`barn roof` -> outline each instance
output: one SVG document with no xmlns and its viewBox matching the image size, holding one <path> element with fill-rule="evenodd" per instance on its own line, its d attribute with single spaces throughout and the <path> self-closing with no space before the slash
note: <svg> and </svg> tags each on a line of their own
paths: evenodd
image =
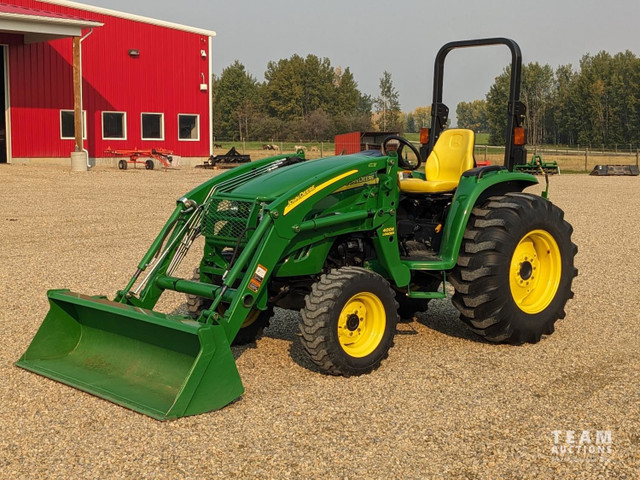
<svg viewBox="0 0 640 480">
<path fill-rule="evenodd" d="M 54 12 L 14 5 L 0 3 L 0 13 L 15 15 L 26 15 L 32 17 L 44 17 L 56 19 L 67 20 L 90 21 L 87 19 L 70 15 L 66 15 Z"/>
<path fill-rule="evenodd" d="M 75 36 L 81 36 L 82 29 L 102 26 L 102 23 L 75 16 L 18 6 L 0 3 L 0 32 L 23 34 L 25 43 Z"/>
<path fill-rule="evenodd" d="M 44 3 L 82 10 L 89 12 L 116 17 L 139 22 L 188 32 L 211 37 L 217 36 L 215 31 L 192 27 L 170 22 L 118 11 L 104 8 L 66 0 L 38 0 Z"/>
</svg>

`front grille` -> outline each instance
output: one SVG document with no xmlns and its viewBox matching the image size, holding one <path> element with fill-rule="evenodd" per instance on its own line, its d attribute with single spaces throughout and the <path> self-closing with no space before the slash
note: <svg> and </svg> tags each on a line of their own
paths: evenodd
<svg viewBox="0 0 640 480">
<path fill-rule="evenodd" d="M 203 223 L 203 233 L 205 237 L 214 239 L 222 243 L 233 245 L 241 238 L 241 244 L 244 244 L 250 235 L 249 227 L 256 227 L 252 223 L 254 203 L 250 202 L 225 199 L 213 199 L 205 209 Z"/>
</svg>

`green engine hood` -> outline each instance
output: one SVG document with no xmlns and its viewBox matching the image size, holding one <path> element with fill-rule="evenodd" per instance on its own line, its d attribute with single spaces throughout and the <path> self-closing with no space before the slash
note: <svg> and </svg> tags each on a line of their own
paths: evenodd
<svg viewBox="0 0 640 480">
<path fill-rule="evenodd" d="M 301 183 L 316 176 L 325 174 L 329 170 L 342 167 L 346 171 L 371 156 L 361 154 L 330 157 L 314 160 L 309 160 L 274 170 L 242 184 L 230 193 L 235 197 L 250 199 L 259 197 L 271 200 L 279 197 Z"/>
</svg>

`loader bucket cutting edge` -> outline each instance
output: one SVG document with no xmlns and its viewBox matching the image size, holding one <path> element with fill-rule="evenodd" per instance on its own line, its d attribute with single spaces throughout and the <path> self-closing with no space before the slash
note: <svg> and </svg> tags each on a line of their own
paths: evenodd
<svg viewBox="0 0 640 480">
<path fill-rule="evenodd" d="M 52 290 L 47 293 L 51 308 L 25 354 L 16 362 L 17 366 L 69 385 L 157 419 L 163 420 L 202 413 L 221 408 L 239 397 L 244 391 L 224 329 L 221 325 L 208 325 L 191 320 L 62 290 Z"/>
</svg>

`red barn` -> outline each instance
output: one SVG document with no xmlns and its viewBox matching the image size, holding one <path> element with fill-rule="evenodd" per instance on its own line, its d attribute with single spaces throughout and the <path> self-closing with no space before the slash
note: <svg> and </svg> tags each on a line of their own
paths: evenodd
<svg viewBox="0 0 640 480">
<path fill-rule="evenodd" d="M 212 140 L 211 109 L 212 40 L 215 32 L 142 17 L 63 0 L 9 0 L 0 4 L 0 100 L 4 105 L 5 115 L 0 120 L 0 163 L 19 163 L 63 159 L 67 162 L 72 151 L 81 149 L 75 145 L 74 106 L 82 105 L 84 127 L 82 147 L 94 162 L 105 162 L 105 149 L 164 148 L 185 160 L 198 161 L 211 154 Z M 74 37 L 80 39 L 75 60 L 82 79 L 74 88 Z"/>
</svg>

